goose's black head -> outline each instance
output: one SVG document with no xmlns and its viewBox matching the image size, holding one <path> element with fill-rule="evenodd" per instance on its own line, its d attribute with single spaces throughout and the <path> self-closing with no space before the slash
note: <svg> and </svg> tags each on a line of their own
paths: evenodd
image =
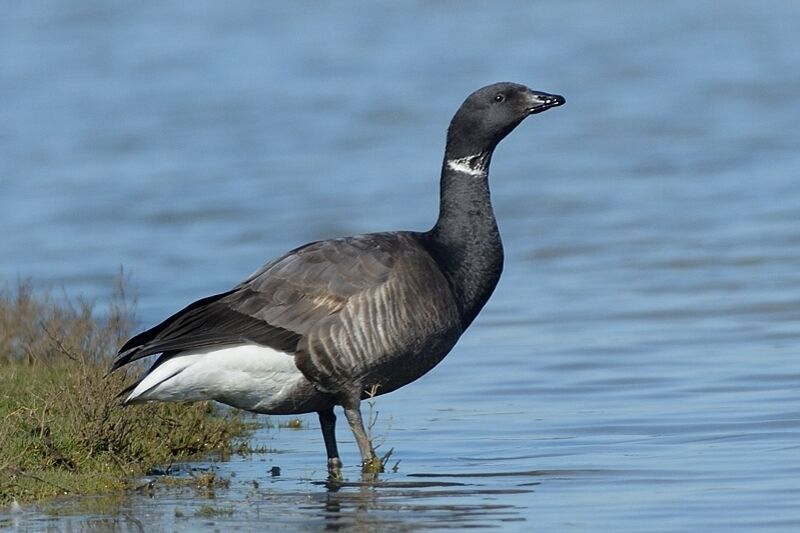
<svg viewBox="0 0 800 533">
<path fill-rule="evenodd" d="M 465 158 L 483 153 L 487 159 L 499 142 L 527 117 L 564 104 L 566 100 L 561 96 L 532 90 L 523 85 L 507 82 L 501 82 L 484 87 L 471 94 L 463 103 L 454 116 L 448 129 L 447 150 L 446 159 Z"/>
</svg>

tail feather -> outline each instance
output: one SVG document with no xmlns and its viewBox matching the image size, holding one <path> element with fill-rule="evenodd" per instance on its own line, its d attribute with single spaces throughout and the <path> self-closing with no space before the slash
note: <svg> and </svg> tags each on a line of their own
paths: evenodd
<svg viewBox="0 0 800 533">
<path fill-rule="evenodd" d="M 132 337 L 119 349 L 118 354 L 109 371 L 110 373 L 125 365 L 152 354 L 164 352 L 176 347 L 165 346 L 158 342 L 158 337 L 163 334 L 168 333 L 169 329 L 178 321 L 192 315 L 196 311 L 232 293 L 232 290 L 203 298 L 192 303 L 155 326 L 144 331 Z"/>
<path fill-rule="evenodd" d="M 119 400 L 119 404 L 126 405 L 128 404 L 126 396 L 135 388 L 138 386 L 142 379 L 140 379 L 127 386 L 122 390 L 115 396 L 115 400 Z"/>
<path fill-rule="evenodd" d="M 116 395 L 116 399 L 120 399 L 129 394 L 158 367 L 171 358 L 178 354 L 180 352 L 165 352 L 155 360 L 153 364 L 137 378 L 134 382 L 127 386 Z M 123 399 L 123 404 L 128 404 L 127 399 Z M 109 373 L 116 369 L 114 368 Z"/>
<path fill-rule="evenodd" d="M 157 376 L 157 379 L 146 379 L 153 376 L 151 373 L 152 369 L 147 373 L 138 381 L 127 388 L 130 392 L 124 403 L 133 403 L 137 401 L 147 401 L 146 395 L 162 384 L 183 371 L 185 367 L 182 367 L 164 376 Z M 146 384 L 149 386 L 142 390 L 138 390 L 141 386 Z"/>
</svg>

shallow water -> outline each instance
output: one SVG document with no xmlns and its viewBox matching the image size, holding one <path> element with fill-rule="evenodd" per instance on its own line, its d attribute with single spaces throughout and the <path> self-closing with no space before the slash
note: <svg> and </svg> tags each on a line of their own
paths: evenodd
<svg viewBox="0 0 800 533">
<path fill-rule="evenodd" d="M 451 114 L 470 90 L 504 78 L 567 96 L 568 105 L 530 119 L 501 144 L 492 164 L 493 195 L 507 254 L 505 274 L 491 302 L 445 362 L 416 383 L 377 400 L 377 431 L 400 464 L 377 483 L 360 484 L 355 446 L 343 423 L 338 431 L 349 484 L 326 487 L 322 439 L 312 416 L 301 430 L 263 430 L 255 439 L 277 452 L 186 466 L 216 469 L 231 486 L 210 492 L 164 487 L 112 501 L 74 500 L 0 516 L 0 525 L 37 529 L 360 531 L 457 529 L 619 531 L 794 531 L 800 527 L 800 182 L 800 102 L 800 3 L 751 1 L 640 3 L 587 0 L 571 2 L 419 2 L 407 9 L 388 2 L 351 9 L 291 3 L 277 7 L 215 2 L 138 4 L 27 2 L 6 6 L 0 22 L 0 282 L 30 276 L 38 283 L 65 287 L 68 294 L 102 298 L 121 264 L 139 289 L 139 319 L 148 326 L 195 298 L 226 289 L 278 253 L 312 239 L 386 229 L 426 229 L 434 220 L 444 130 Z"/>
</svg>

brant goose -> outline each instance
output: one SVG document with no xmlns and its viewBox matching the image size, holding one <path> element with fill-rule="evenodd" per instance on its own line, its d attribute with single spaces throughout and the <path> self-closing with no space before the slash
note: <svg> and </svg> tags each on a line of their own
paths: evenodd
<svg viewBox="0 0 800 533">
<path fill-rule="evenodd" d="M 152 328 L 131 338 L 121 348 L 111 370 L 154 354 L 161 354 L 140 379 L 122 392 L 126 402 L 215 400 L 248 411 L 267 414 L 318 413 L 327 454 L 329 474 L 338 478 L 341 465 L 335 437 L 335 406 L 340 405 L 358 444 L 364 471 L 375 471 L 378 462 L 362 421 L 360 402 L 372 393 L 385 394 L 416 380 L 441 361 L 481 310 L 496 286 L 503 266 L 503 250 L 490 198 L 488 174 L 491 157 L 498 143 L 528 116 L 566 103 L 562 96 L 538 92 L 516 83 L 497 83 L 475 91 L 463 102 L 450 123 L 441 177 L 440 213 L 436 224 L 427 232 L 402 231 L 367 234 L 309 243 L 271 261 L 229 291 L 198 300 Z"/>
</svg>

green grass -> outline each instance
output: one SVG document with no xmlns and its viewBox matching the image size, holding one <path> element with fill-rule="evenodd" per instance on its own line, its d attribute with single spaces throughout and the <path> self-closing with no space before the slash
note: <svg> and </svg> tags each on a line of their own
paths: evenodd
<svg viewBox="0 0 800 533">
<path fill-rule="evenodd" d="M 28 282 L 13 289 L 0 290 L 0 505 L 12 500 L 29 501 L 67 494 L 88 494 L 122 490 L 128 487 L 130 480 L 158 466 L 168 465 L 175 460 L 202 456 L 211 453 L 228 454 L 244 447 L 241 440 L 254 427 L 240 415 L 205 402 L 189 404 L 149 404 L 127 407 L 120 406 L 116 394 L 131 381 L 138 368 L 129 373 L 123 369 L 111 375 L 106 374 L 117 347 L 131 332 L 131 308 L 120 281 L 101 318 L 92 303 L 55 298 L 51 292 L 36 293 Z"/>
<path fill-rule="evenodd" d="M 203 518 L 212 518 L 218 516 L 231 516 L 235 513 L 235 508 L 231 505 L 218 507 L 214 507 L 209 505 L 203 505 L 195 511 L 195 516 Z"/>
</svg>

